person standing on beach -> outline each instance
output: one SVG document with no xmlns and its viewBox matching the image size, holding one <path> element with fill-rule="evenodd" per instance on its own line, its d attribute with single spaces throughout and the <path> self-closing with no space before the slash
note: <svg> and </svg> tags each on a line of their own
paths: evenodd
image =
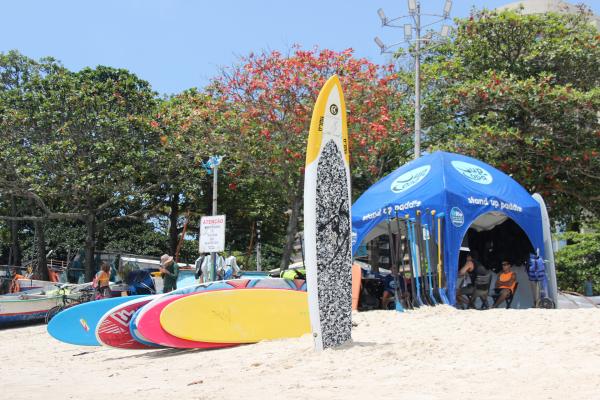
<svg viewBox="0 0 600 400">
<path fill-rule="evenodd" d="M 160 265 L 160 269 L 161 275 L 163 279 L 163 293 L 167 293 L 176 289 L 177 285 L 177 280 L 179 269 L 178 264 L 174 261 L 173 257 L 167 254 L 161 255 Z"/>
<path fill-rule="evenodd" d="M 517 281 L 516 273 L 512 271 L 512 264 L 506 260 L 502 262 L 502 272 L 498 276 L 496 283 L 496 291 L 500 294 L 492 307 L 495 308 L 504 301 L 514 292 Z"/>
<path fill-rule="evenodd" d="M 109 283 L 110 285 L 110 266 L 106 262 L 102 262 L 100 269 L 94 280 L 96 287 L 97 294 L 96 299 L 108 298 L 111 294 Z"/>
</svg>

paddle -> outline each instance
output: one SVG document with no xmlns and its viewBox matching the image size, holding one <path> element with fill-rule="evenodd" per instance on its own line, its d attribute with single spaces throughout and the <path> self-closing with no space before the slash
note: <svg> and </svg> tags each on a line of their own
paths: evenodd
<svg viewBox="0 0 600 400">
<path fill-rule="evenodd" d="M 428 229 L 429 235 L 429 243 L 428 250 L 431 257 L 431 271 L 433 287 L 433 294 L 438 304 L 445 302 L 439 293 L 440 286 L 439 285 L 438 260 L 438 246 L 436 240 L 436 222 L 434 216 L 437 211 L 433 210 L 428 214 L 429 218 Z"/>
<path fill-rule="evenodd" d="M 396 214 L 396 221 L 399 234 L 401 248 L 402 250 L 402 257 L 403 271 L 406 271 L 408 269 L 411 291 L 410 292 L 410 298 L 408 292 L 406 294 L 407 298 L 406 303 L 410 308 L 414 308 L 416 305 L 416 300 L 415 283 L 413 271 L 412 266 L 412 259 L 410 249 L 409 233 L 408 220 L 404 219 L 402 220 L 406 234 L 402 240 L 401 230 L 400 219 L 398 211 Z M 405 263 L 404 265 L 405 254 L 407 255 L 408 265 L 407 269 Z"/>
<path fill-rule="evenodd" d="M 444 249 L 442 237 L 444 218 L 445 214 L 440 212 L 437 216 L 437 227 L 438 249 L 438 278 L 439 294 L 445 304 L 451 304 L 447 296 L 446 287 L 446 278 L 445 272 L 443 266 L 443 249 Z"/>
<path fill-rule="evenodd" d="M 388 236 L 390 252 L 391 264 L 391 272 L 394 278 L 395 284 L 394 290 L 395 302 L 395 307 L 396 311 L 401 312 L 405 311 L 400 301 L 400 288 L 398 276 L 397 253 L 393 235 L 391 227 L 390 219 L 387 220 L 388 232 Z"/>
<path fill-rule="evenodd" d="M 416 214 L 416 223 L 415 227 L 416 235 L 416 241 L 418 252 L 419 258 L 419 262 L 420 278 L 422 279 L 422 283 L 421 287 L 422 291 L 422 297 L 428 305 L 433 305 L 435 304 L 429 296 L 428 292 L 427 269 L 425 255 L 425 250 L 423 240 L 423 228 L 421 222 L 421 211 L 417 209 Z"/>
<path fill-rule="evenodd" d="M 415 241 L 414 222 L 412 219 L 407 220 L 409 243 L 409 247 L 411 254 L 411 262 L 413 269 L 414 285 L 415 297 L 417 306 L 423 306 L 424 303 L 421 297 L 421 293 L 419 277 L 418 255 Z"/>
</svg>

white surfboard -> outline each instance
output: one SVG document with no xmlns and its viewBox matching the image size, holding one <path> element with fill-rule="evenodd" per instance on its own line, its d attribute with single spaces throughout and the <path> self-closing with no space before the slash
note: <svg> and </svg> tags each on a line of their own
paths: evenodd
<svg viewBox="0 0 600 400">
<path fill-rule="evenodd" d="M 346 108 L 338 76 L 332 76 L 325 84 L 318 97 L 313 112 L 307 146 L 304 191 L 304 219 L 305 261 L 311 326 L 316 350 L 338 346 L 351 339 L 352 282 L 351 269 L 351 188 L 349 162 L 348 137 L 346 121 Z"/>
<path fill-rule="evenodd" d="M 544 252 L 545 255 L 544 260 L 548 282 L 548 295 L 553 302 L 558 305 L 558 296 L 554 252 L 552 241 L 549 217 L 545 203 L 541 195 L 536 193 L 531 196 L 540 204 L 541 211 L 542 225 L 543 232 Z"/>
</svg>

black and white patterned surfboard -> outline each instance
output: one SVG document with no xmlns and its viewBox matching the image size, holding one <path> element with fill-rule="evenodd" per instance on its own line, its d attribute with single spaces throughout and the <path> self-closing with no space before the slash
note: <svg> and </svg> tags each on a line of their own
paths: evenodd
<svg viewBox="0 0 600 400">
<path fill-rule="evenodd" d="M 351 307 L 352 303 L 350 185 L 348 146 L 346 125 L 345 106 L 339 80 L 334 76 L 328 80 L 319 95 L 313 113 L 307 149 L 307 159 L 305 173 L 304 213 L 305 235 L 305 257 L 311 324 L 317 350 L 338 346 L 351 339 Z"/>
</svg>

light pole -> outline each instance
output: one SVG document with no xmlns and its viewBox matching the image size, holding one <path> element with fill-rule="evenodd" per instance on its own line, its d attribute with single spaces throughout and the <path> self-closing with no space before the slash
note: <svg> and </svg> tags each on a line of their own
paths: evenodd
<svg viewBox="0 0 600 400">
<path fill-rule="evenodd" d="M 415 73 L 415 120 L 414 155 L 415 159 L 419 158 L 421 153 L 421 105 L 420 70 L 420 57 L 422 53 L 422 44 L 427 45 L 433 42 L 433 36 L 431 32 L 421 38 L 422 30 L 429 27 L 437 24 L 448 19 L 452 5 L 452 0 L 446 0 L 444 5 L 443 14 L 426 14 L 421 12 L 421 2 L 418 0 L 408 0 L 408 6 L 409 14 L 389 20 L 381 8 L 377 11 L 383 26 L 401 28 L 404 30 L 404 41 L 387 46 L 383 42 L 379 37 L 375 37 L 375 42 L 380 48 L 382 53 L 389 53 L 388 49 L 404 44 L 414 44 L 414 53 L 415 61 L 414 65 Z M 421 16 L 439 18 L 422 26 Z M 447 25 L 443 25 L 440 34 L 444 38 L 448 36 L 450 27 Z M 396 24 L 404 18 L 411 18 L 414 24 Z M 415 38 L 411 38 L 414 30 Z"/>
</svg>

